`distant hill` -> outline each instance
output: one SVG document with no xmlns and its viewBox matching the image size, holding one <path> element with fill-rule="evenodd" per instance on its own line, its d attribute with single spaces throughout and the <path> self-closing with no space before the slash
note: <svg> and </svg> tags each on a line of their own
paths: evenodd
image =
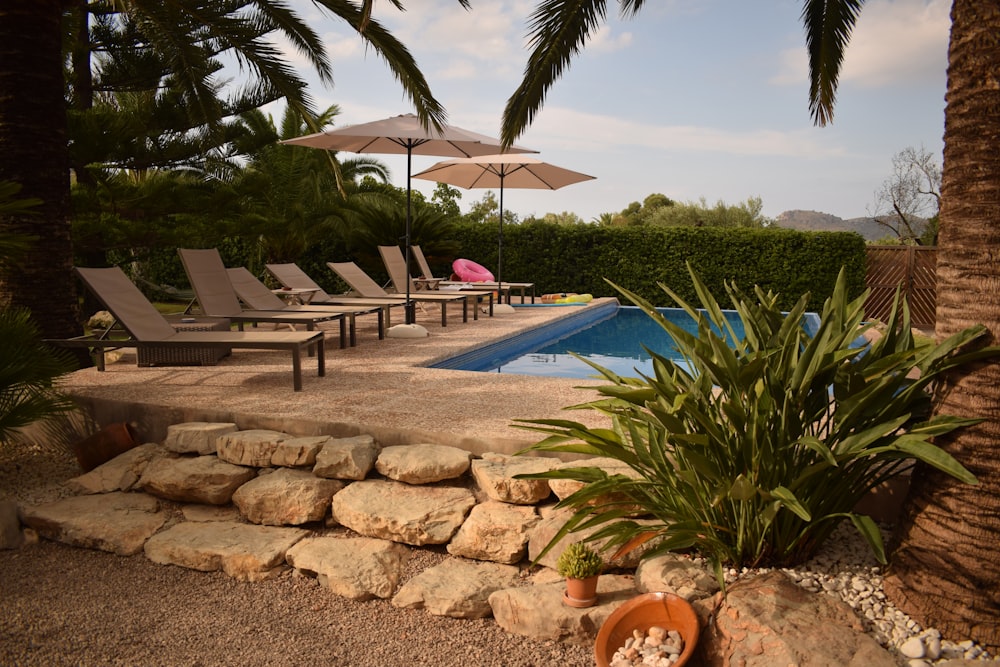
<svg viewBox="0 0 1000 667">
<path fill-rule="evenodd" d="M 891 233 L 888 229 L 867 218 L 843 219 L 837 216 L 816 211 L 798 210 L 790 210 L 779 214 L 775 220 L 777 226 L 804 231 L 839 231 L 856 232 L 870 242 L 885 237 Z"/>
</svg>

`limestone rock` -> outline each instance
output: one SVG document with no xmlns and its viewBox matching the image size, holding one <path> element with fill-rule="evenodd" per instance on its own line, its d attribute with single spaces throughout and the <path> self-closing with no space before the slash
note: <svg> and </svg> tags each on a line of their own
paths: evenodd
<svg viewBox="0 0 1000 667">
<path fill-rule="evenodd" d="M 253 429 L 221 435 L 216 439 L 216 447 L 219 459 L 237 465 L 260 467 L 269 467 L 274 453 L 280 443 L 290 437 L 286 433 L 264 429 Z"/>
<path fill-rule="evenodd" d="M 317 455 L 316 462 L 312 472 L 317 476 L 326 478 L 350 480 L 363 480 L 373 467 L 379 452 L 379 447 L 373 438 L 368 435 L 360 435 L 355 437 L 334 439 L 326 443 Z"/>
<path fill-rule="evenodd" d="M 697 564 L 690 556 L 679 554 L 667 554 L 642 560 L 637 567 L 635 576 L 637 589 L 641 592 L 651 592 L 664 591 L 673 593 L 687 600 L 692 601 L 708 597 L 719 591 L 719 584 L 707 563 Z"/>
<path fill-rule="evenodd" d="M 472 461 L 472 473 L 478 485 L 490 499 L 513 504 L 534 504 L 548 497 L 551 491 L 547 480 L 526 480 L 514 479 L 514 475 L 538 473 L 549 471 L 559 464 L 559 460 L 546 458 L 511 456 L 495 453 L 486 453 L 481 459 Z"/>
<path fill-rule="evenodd" d="M 332 498 L 344 485 L 341 481 L 318 478 L 308 471 L 282 468 L 265 475 L 261 475 L 239 487 L 233 495 L 232 501 L 249 522 L 265 525 L 297 525 L 322 519 L 327 514 Z"/>
<path fill-rule="evenodd" d="M 220 521 L 238 521 L 241 517 L 238 509 L 231 505 L 222 506 L 208 505 L 184 505 L 181 509 L 183 518 L 187 521 L 203 522 Z"/>
<path fill-rule="evenodd" d="M 494 613 L 487 600 L 493 592 L 518 585 L 519 569 L 515 566 L 480 563 L 453 558 L 425 570 L 406 582 L 392 600 L 393 605 L 401 608 L 424 609 L 435 615 L 459 618 L 486 618 Z"/>
<path fill-rule="evenodd" d="M 69 480 L 64 485 L 75 494 L 109 493 L 115 491 L 129 491 L 135 488 L 143 472 L 151 460 L 164 454 L 165 449 L 154 443 L 147 443 L 133 448 L 100 465 L 89 472 Z"/>
<path fill-rule="evenodd" d="M 475 505 L 447 547 L 448 552 L 456 556 L 505 564 L 514 564 L 523 560 L 527 552 L 529 530 L 539 521 L 539 517 L 533 506 L 512 505 L 491 500 Z"/>
<path fill-rule="evenodd" d="M 223 505 L 230 502 L 233 494 L 237 488 L 254 477 L 257 473 L 254 469 L 220 461 L 216 456 L 199 456 L 192 458 L 159 458 L 149 463 L 140 478 L 139 487 L 152 494 L 162 498 L 181 502 Z"/>
<path fill-rule="evenodd" d="M 290 467 L 313 466 L 316 461 L 317 453 L 334 438 L 327 436 L 308 436 L 288 439 L 280 442 L 271 457 L 271 465 L 276 466 Z"/>
<path fill-rule="evenodd" d="M 731 585 L 724 600 L 720 592 L 712 601 L 717 610 L 714 621 L 702 634 L 699 644 L 699 651 L 706 666 L 715 667 L 738 664 L 750 667 L 793 664 L 832 665 L 847 667 L 895 667 L 897 663 L 892 655 L 864 632 L 860 619 L 846 603 L 829 595 L 809 592 L 794 583 L 789 576 L 777 570 Z"/>
<path fill-rule="evenodd" d="M 466 489 L 443 486 L 413 486 L 388 480 L 365 480 L 351 483 L 333 497 L 332 507 L 333 517 L 336 521 L 362 535 L 387 539 L 412 545 L 443 544 L 450 540 L 476 502 L 472 493 Z"/>
<path fill-rule="evenodd" d="M 402 568 L 409 556 L 409 549 L 399 544 L 381 539 L 365 538 L 314 537 L 303 540 L 290 549 L 286 556 L 288 564 L 309 574 L 315 575 L 322 585 L 338 595 L 356 600 L 391 597 L 395 591 L 401 575 Z"/>
<path fill-rule="evenodd" d="M 166 436 L 163 443 L 165 448 L 170 451 L 181 454 L 191 454 L 208 455 L 217 453 L 216 440 L 220 436 L 238 431 L 237 425 L 232 423 L 188 422 L 168 426 Z"/>
<path fill-rule="evenodd" d="M 387 478 L 410 484 L 428 484 L 460 477 L 469 469 L 472 455 L 467 451 L 454 447 L 432 444 L 416 444 L 383 448 L 376 461 L 375 466 L 378 472 Z"/>
<path fill-rule="evenodd" d="M 160 510 L 159 502 L 154 498 L 144 494 L 116 492 L 105 494 L 70 497 L 39 506 L 21 508 L 22 521 L 42 536 L 52 540 L 75 546 L 102 550 L 122 555 L 132 555 L 142 550 L 144 544 L 166 521 L 167 515 Z"/>
<path fill-rule="evenodd" d="M 223 571 L 230 576 L 243 581 L 261 581 L 279 574 L 284 567 L 286 551 L 309 534 L 307 530 L 294 528 L 259 526 L 233 522 L 183 522 L 153 536 L 145 545 L 145 556 L 157 564 L 169 564 L 201 571 Z"/>
<path fill-rule="evenodd" d="M 576 461 L 559 463 L 555 469 L 587 467 L 597 467 L 611 475 L 623 475 L 631 479 L 636 479 L 642 477 L 637 472 L 626 464 L 616 459 L 603 457 L 596 457 Z M 549 481 L 550 488 L 558 499 L 563 500 L 584 486 L 583 482 L 570 479 L 554 479 Z M 589 504 L 594 505 L 602 505 L 612 502 L 620 502 L 628 499 L 624 494 L 613 493 L 591 500 Z M 640 508 L 636 507 L 634 511 L 639 512 Z"/>
<path fill-rule="evenodd" d="M 636 594 L 633 578 L 622 575 L 602 575 L 598 583 L 598 604 L 587 608 L 574 608 L 563 603 L 566 582 L 561 581 L 554 583 L 503 589 L 492 593 L 488 599 L 496 621 L 505 631 L 539 640 L 550 640 L 586 644 L 593 642 L 600 627 L 615 609 Z"/>
</svg>

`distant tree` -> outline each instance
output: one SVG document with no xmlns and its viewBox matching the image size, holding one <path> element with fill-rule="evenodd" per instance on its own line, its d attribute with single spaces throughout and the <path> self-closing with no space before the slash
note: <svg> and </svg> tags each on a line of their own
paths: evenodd
<svg viewBox="0 0 1000 667">
<path fill-rule="evenodd" d="M 457 218 L 461 216 L 460 207 L 458 203 L 462 196 L 461 191 L 444 183 L 438 183 L 431 198 L 431 202 L 439 206 L 444 214 L 449 217 Z"/>
<path fill-rule="evenodd" d="M 488 190 L 483 196 L 481 200 L 472 203 L 469 212 L 464 215 L 465 219 L 471 222 L 481 223 L 486 222 L 495 222 L 499 212 L 499 203 L 496 195 L 492 190 Z M 519 218 L 516 213 L 506 208 L 503 213 L 505 225 L 510 224 L 519 224 Z"/>
<path fill-rule="evenodd" d="M 583 219 L 578 215 L 574 213 L 566 211 L 561 212 L 563 213 L 547 213 L 539 219 L 536 220 L 546 223 L 565 226 L 568 225 L 585 224 Z"/>
<path fill-rule="evenodd" d="M 641 205 L 636 202 L 632 203 L 617 216 L 612 216 L 611 223 L 638 226 L 683 227 L 724 227 L 728 228 L 745 227 L 759 228 L 769 226 L 773 222 L 762 215 L 762 201 L 760 197 L 752 197 L 739 204 L 729 205 L 720 200 L 711 208 L 703 197 L 699 202 L 679 203 L 660 194 L 652 194 L 647 197 Z"/>
<path fill-rule="evenodd" d="M 910 146 L 892 157 L 892 175 L 885 180 L 875 195 L 875 202 L 868 212 L 871 219 L 888 230 L 901 244 L 933 244 L 936 240 L 937 218 L 940 207 L 942 171 L 933 155 L 922 147 L 918 150 Z M 931 219 L 935 221 L 933 225 L 928 224 Z"/>
</svg>

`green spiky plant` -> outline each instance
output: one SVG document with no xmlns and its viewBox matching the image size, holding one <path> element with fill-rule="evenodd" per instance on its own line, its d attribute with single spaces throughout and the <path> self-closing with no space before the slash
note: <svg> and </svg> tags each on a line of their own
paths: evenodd
<svg viewBox="0 0 1000 667">
<path fill-rule="evenodd" d="M 55 350 L 44 343 L 27 310 L 18 308 L 2 308 L 0 312 L 0 338 L 4 343 L 0 348 L 0 444 L 5 444 L 23 437 L 25 427 L 33 426 L 39 430 L 35 433 L 48 440 L 62 440 L 66 438 L 64 417 L 78 410 L 78 406 L 66 395 L 58 391 L 55 385 L 58 378 L 74 370 L 76 362 L 65 351 Z"/>
<path fill-rule="evenodd" d="M 611 284 L 662 326 L 672 337 L 684 360 L 676 362 L 652 351 L 653 374 L 627 379 L 588 361 L 610 384 L 596 388 L 602 398 L 570 408 L 596 410 L 611 417 L 611 428 L 591 428 L 570 420 L 520 420 L 519 426 L 547 434 L 546 438 L 525 450 L 582 454 L 619 459 L 639 474 L 634 478 L 583 466 L 518 477 L 578 480 L 586 484 L 558 504 L 574 512 L 539 557 L 571 532 L 582 531 L 620 554 L 644 543 L 643 558 L 671 551 L 696 551 L 712 562 L 721 586 L 723 566 L 788 566 L 812 556 L 839 523 L 849 519 L 869 543 L 879 561 L 885 562 L 884 546 L 875 521 L 854 511 L 857 500 L 919 459 L 970 484 L 978 483 L 973 475 L 930 439 L 976 421 L 941 415 L 929 417 L 934 381 L 948 368 L 999 353 L 1000 348 L 967 349 L 986 334 L 983 326 L 972 327 L 938 345 L 914 341 L 905 302 L 894 310 L 883 337 L 864 347 L 853 343 L 867 330 L 863 308 L 866 294 L 850 301 L 843 271 L 823 309 L 818 330 L 811 335 L 802 326 L 808 294 L 788 313 L 781 312 L 774 295 L 755 288 L 753 300 L 731 284 L 726 292 L 745 329 L 737 336 L 719 305 L 689 266 L 702 309 L 693 308 L 662 283 L 661 288 L 699 323 L 695 335 L 664 318 L 649 302 L 622 288 Z"/>
<path fill-rule="evenodd" d="M 583 542 L 576 542 L 568 545 L 558 557 L 556 567 L 559 574 L 565 577 L 579 579 L 586 579 L 600 574 L 604 567 L 604 562 L 601 556 L 594 548 Z"/>
</svg>

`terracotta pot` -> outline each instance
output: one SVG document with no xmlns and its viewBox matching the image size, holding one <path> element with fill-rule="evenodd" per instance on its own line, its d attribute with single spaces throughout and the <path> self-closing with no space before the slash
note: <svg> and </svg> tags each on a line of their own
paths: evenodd
<svg viewBox="0 0 1000 667">
<path fill-rule="evenodd" d="M 695 651 L 699 637 L 700 625 L 698 617 L 692 606 L 685 599 L 670 593 L 660 592 L 642 594 L 629 600 L 616 609 L 601 626 L 595 644 L 595 659 L 598 667 L 609 667 L 615 653 L 632 636 L 633 630 L 637 629 L 645 633 L 651 627 L 656 626 L 679 632 L 684 641 L 684 649 L 674 667 L 679 667 L 688 663 Z"/>
<path fill-rule="evenodd" d="M 564 595 L 564 603 L 570 606 L 578 608 L 583 608 L 593 606 L 597 600 L 597 588 L 599 575 L 595 575 L 591 577 L 583 579 L 579 579 L 567 577 L 566 582 L 566 591 Z"/>
<path fill-rule="evenodd" d="M 110 424 L 99 431 L 77 443 L 72 447 L 83 472 L 88 472 L 137 445 L 136 438 L 134 431 L 130 425 L 124 422 Z"/>
</svg>

